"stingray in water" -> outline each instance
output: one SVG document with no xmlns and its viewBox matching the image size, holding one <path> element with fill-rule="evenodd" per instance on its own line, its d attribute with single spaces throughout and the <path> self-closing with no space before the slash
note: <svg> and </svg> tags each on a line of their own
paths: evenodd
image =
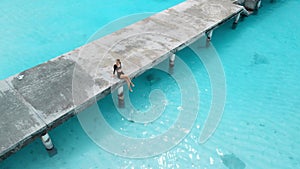
<svg viewBox="0 0 300 169">
<path fill-rule="evenodd" d="M 230 169 L 245 169 L 246 166 L 245 163 L 233 154 L 228 154 L 220 156 L 221 159 L 224 165 L 228 167 Z"/>
<path fill-rule="evenodd" d="M 253 56 L 252 64 L 256 65 L 263 64 L 269 64 L 269 62 L 268 58 L 264 56 L 257 53 L 256 52 Z"/>
<path fill-rule="evenodd" d="M 150 83 L 150 85 L 151 85 L 160 80 L 160 78 L 156 77 L 152 74 L 150 74 L 146 76 L 147 81 L 151 82 Z"/>
</svg>

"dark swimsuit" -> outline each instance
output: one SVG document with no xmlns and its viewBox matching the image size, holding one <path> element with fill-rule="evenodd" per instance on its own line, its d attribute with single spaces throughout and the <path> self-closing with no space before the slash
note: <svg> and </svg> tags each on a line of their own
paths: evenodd
<svg viewBox="0 0 300 169">
<path fill-rule="evenodd" d="M 119 72 L 120 69 L 121 71 L 121 64 L 119 68 L 116 64 L 115 64 L 113 68 L 114 69 L 113 73 L 114 75 L 116 71 L 117 73 L 117 77 L 120 78 L 121 74 L 124 74 L 124 72 L 122 71 Z"/>
</svg>

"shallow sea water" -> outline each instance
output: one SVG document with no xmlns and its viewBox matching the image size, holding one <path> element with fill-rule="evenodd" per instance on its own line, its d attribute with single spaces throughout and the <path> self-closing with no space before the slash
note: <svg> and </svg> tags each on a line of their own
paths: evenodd
<svg viewBox="0 0 300 169">
<path fill-rule="evenodd" d="M 94 1 L 80 0 L 76 1 L 68 0 L 62 1 L 56 0 L 40 1 L 32 0 L 28 1 L 16 0 L 2 0 L 0 3 L 0 55 L 0 79 L 4 79 L 20 72 L 42 63 L 85 44 L 93 34 L 107 24 L 123 17 L 134 14 L 141 13 L 155 13 L 176 5 L 184 0 L 165 0 L 161 1 L 155 0 L 151 0 L 146 2 L 141 0 L 120 1 L 116 0 L 107 1 L 101 0 Z M 138 20 L 132 20 L 133 22 L 124 23 L 120 28 L 133 23 Z"/>
<path fill-rule="evenodd" d="M 212 42 L 218 53 L 223 65 L 226 78 L 226 103 L 222 119 L 216 131 L 206 143 L 200 144 L 198 139 L 211 104 L 211 88 L 208 74 L 200 59 L 188 48 L 176 53 L 189 67 L 192 71 L 200 92 L 200 110 L 191 132 L 184 138 L 182 142 L 169 151 L 157 156 L 144 159 L 132 159 L 116 156 L 105 151 L 92 142 L 82 129 L 76 117 L 71 119 L 50 132 L 53 141 L 59 153 L 50 159 L 40 140 L 35 141 L 4 161 L 0 163 L 0 168 L 6 169 L 23 168 L 33 169 L 38 168 L 120 168 L 177 168 L 246 169 L 258 168 L 269 169 L 291 169 L 300 168 L 300 140 L 299 131 L 300 117 L 299 112 L 300 106 L 300 78 L 299 71 L 300 63 L 298 50 L 300 46 L 300 22 L 298 22 L 300 2 L 296 0 L 284 1 L 278 0 L 274 3 L 264 2 L 262 7 L 258 14 L 249 17 L 240 22 L 236 30 L 231 30 L 231 21 L 217 29 L 214 33 Z M 167 130 L 174 122 L 178 116 L 178 108 L 180 104 L 180 93 L 178 86 L 170 76 L 166 73 L 152 68 L 134 80 L 136 87 L 130 96 L 132 104 L 139 110 L 146 110 L 150 105 L 148 97 L 151 90 L 158 89 L 164 91 L 168 104 L 162 116 L 151 124 L 145 125 L 129 122 L 116 111 L 111 95 L 97 102 L 108 124 L 114 129 L 120 133 L 128 136 L 145 138 L 160 134 Z M 175 65 L 175 71 L 181 69 Z"/>
</svg>

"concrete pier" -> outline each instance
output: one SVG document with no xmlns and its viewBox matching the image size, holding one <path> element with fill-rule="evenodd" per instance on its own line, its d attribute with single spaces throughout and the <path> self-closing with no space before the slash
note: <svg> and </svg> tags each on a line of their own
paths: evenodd
<svg viewBox="0 0 300 169">
<path fill-rule="evenodd" d="M 177 51 L 183 48 L 229 19 L 235 16 L 243 11 L 243 7 L 236 5 L 230 0 L 189 0 L 184 2 L 106 36 L 53 59 L 45 63 L 32 68 L 4 80 L 0 82 L 0 161 L 21 148 L 42 134 L 62 123 L 69 118 L 75 115 L 88 106 L 110 93 L 112 89 L 116 89 L 125 82 L 111 76 L 116 57 L 122 60 L 123 71 L 131 77 L 135 77 L 164 60 Z M 21 74 L 23 78 L 18 78 Z"/>
</svg>

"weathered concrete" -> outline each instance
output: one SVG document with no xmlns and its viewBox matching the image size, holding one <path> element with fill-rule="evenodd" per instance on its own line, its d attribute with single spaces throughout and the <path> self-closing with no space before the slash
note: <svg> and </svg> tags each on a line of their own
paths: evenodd
<svg viewBox="0 0 300 169">
<path fill-rule="evenodd" d="M 9 151 L 17 151 L 22 146 L 27 143 L 26 141 L 34 137 L 41 132 L 47 128 L 45 124 L 36 113 L 33 107 L 32 107 L 15 91 L 4 81 L 0 81 L 0 128 L 1 126 L 0 135 L 0 155 L 2 156 L 8 153 L 13 153 Z"/>
<path fill-rule="evenodd" d="M 9 152 L 15 151 L 17 147 L 23 146 L 23 141 L 31 141 L 30 137 L 34 137 L 39 135 L 41 131 L 51 129 L 82 110 L 99 99 L 105 96 L 124 82 L 111 76 L 112 72 L 112 67 L 116 58 L 120 58 L 126 74 L 132 77 L 137 76 L 170 56 L 171 54 L 191 43 L 201 36 L 207 31 L 213 29 L 223 22 L 234 16 L 242 11 L 242 7 L 235 5 L 229 0 L 190 0 L 152 16 L 104 37 L 81 47 L 59 57 L 20 73 L 25 76 L 20 80 L 15 75 L 0 83 L 5 87 L 1 88 L 0 99 L 1 106 L 0 107 L 1 114 L 0 124 L 1 132 L 0 134 L 1 158 L 5 158 Z"/>
</svg>

